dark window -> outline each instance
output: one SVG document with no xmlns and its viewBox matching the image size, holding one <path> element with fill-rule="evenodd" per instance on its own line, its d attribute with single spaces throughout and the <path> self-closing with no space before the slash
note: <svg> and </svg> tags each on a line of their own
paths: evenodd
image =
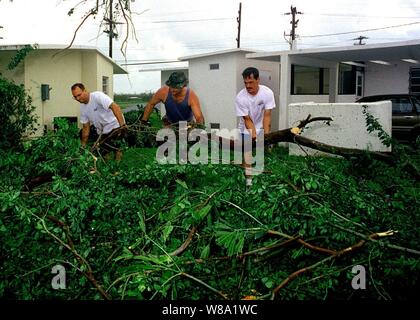
<svg viewBox="0 0 420 320">
<path fill-rule="evenodd" d="M 102 89 L 103 93 L 108 94 L 109 94 L 109 77 L 105 76 L 103 76 L 102 79 Z"/>
<path fill-rule="evenodd" d="M 420 95 L 420 68 L 416 67 L 412 67 L 410 68 L 409 81 L 409 93 L 412 94 L 416 95 Z"/>
<path fill-rule="evenodd" d="M 210 66 L 210 70 L 218 70 L 219 68 L 219 64 L 218 63 L 216 64 L 212 64 L 208 65 Z"/>
<path fill-rule="evenodd" d="M 339 87 L 338 94 L 355 94 L 356 92 L 356 71 L 355 66 L 348 65 L 344 64 L 340 64 L 339 67 Z"/>
<path fill-rule="evenodd" d="M 210 123 L 210 128 L 213 129 L 220 129 L 220 123 Z"/>
<path fill-rule="evenodd" d="M 410 113 L 413 111 L 413 107 L 409 99 L 410 98 L 394 98 L 390 99 L 392 102 L 392 112 L 395 113 Z"/>
<path fill-rule="evenodd" d="M 416 98 L 412 97 L 412 99 L 414 103 L 415 107 L 417 111 L 417 113 L 420 113 L 420 103 Z"/>
<path fill-rule="evenodd" d="M 296 95 L 320 95 L 329 93 L 329 69 L 295 65 L 292 65 L 292 77 L 291 94 Z"/>
</svg>

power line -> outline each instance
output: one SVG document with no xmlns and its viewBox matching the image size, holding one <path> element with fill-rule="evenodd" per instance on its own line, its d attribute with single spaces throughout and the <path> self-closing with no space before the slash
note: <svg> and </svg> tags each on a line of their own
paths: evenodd
<svg viewBox="0 0 420 320">
<path fill-rule="evenodd" d="M 334 17 L 355 18 L 379 18 L 384 19 L 382 18 L 399 19 L 416 19 L 420 18 L 420 16 L 410 16 L 412 17 L 407 16 L 403 17 L 404 16 L 384 16 L 366 15 L 350 14 L 330 13 L 306 13 L 307 15 L 324 16 Z"/>
<path fill-rule="evenodd" d="M 151 23 L 177 23 L 194 22 L 213 21 L 230 20 L 232 20 L 236 18 L 211 18 L 209 19 L 198 19 L 180 20 L 163 20 L 151 21 Z"/>
<path fill-rule="evenodd" d="M 353 31 L 348 32 L 344 32 L 329 34 L 312 35 L 308 36 L 299 36 L 302 38 L 309 38 L 322 37 L 331 36 L 348 34 L 373 31 L 388 29 L 405 26 L 420 24 L 420 22 L 415 22 L 411 23 L 403 24 L 391 26 L 378 28 L 369 29 Z"/>
</svg>

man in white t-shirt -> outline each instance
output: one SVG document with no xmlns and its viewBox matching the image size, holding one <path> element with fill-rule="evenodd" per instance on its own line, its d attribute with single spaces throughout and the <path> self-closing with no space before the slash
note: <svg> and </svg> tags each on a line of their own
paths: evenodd
<svg viewBox="0 0 420 320">
<path fill-rule="evenodd" d="M 126 129 L 125 120 L 120 107 L 107 95 L 99 91 L 91 92 L 87 91 L 82 83 L 75 83 L 71 88 L 72 95 L 80 104 L 81 111 L 80 120 L 83 126 L 82 128 L 81 143 L 84 148 L 88 141 L 91 123 L 93 124 L 100 138 L 99 144 L 101 148 L 106 154 L 112 151 L 115 151 L 115 158 L 118 162 L 122 157 L 122 152 L 118 144 L 119 140 L 124 136 Z"/>
<path fill-rule="evenodd" d="M 259 84 L 259 70 L 253 67 L 249 67 L 244 70 L 242 74 L 244 81 L 245 88 L 238 93 L 235 100 L 236 115 L 240 118 L 239 127 L 243 140 L 251 138 L 255 142 L 258 135 L 270 133 L 271 127 L 271 113 L 275 106 L 274 92 L 266 86 Z M 249 186 L 252 184 L 250 169 L 250 160 L 252 157 L 252 150 L 245 150 L 244 153 L 245 161 L 244 161 L 246 181 L 246 185 Z"/>
</svg>

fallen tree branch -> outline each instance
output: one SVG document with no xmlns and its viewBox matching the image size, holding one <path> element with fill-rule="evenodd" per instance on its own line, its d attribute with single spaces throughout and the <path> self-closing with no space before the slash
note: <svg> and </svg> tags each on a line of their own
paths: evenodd
<svg viewBox="0 0 420 320">
<path fill-rule="evenodd" d="M 50 231 L 45 224 L 45 220 L 31 212 L 30 213 L 38 219 L 39 219 L 41 223 L 44 230 L 56 241 L 71 252 L 74 255 L 81 265 L 85 265 L 87 267 L 87 271 L 82 271 L 82 273 L 93 285 L 100 293 L 105 299 L 110 300 L 112 299 L 110 295 L 106 292 L 94 277 L 92 269 L 90 265 L 76 250 L 70 236 L 69 232 L 69 228 L 67 224 L 53 216 L 47 216 L 47 219 L 53 222 L 64 229 L 65 229 L 66 233 L 69 243 L 67 244 Z"/>
<path fill-rule="evenodd" d="M 191 229 L 187 238 L 183 244 L 181 246 L 171 253 L 168 254 L 171 256 L 176 256 L 184 252 L 191 242 L 194 235 L 197 230 L 197 227 L 195 226 L 194 225 Z"/>
<path fill-rule="evenodd" d="M 374 238 L 371 238 L 358 232 L 353 230 L 347 229 L 336 224 L 331 223 L 331 225 L 343 231 L 348 232 L 363 238 L 368 241 L 371 241 L 376 242 L 381 246 L 401 251 L 418 255 L 420 255 L 420 251 L 413 249 L 396 245 L 384 243 L 381 241 Z M 398 231 L 394 231 L 395 234 Z"/>
<path fill-rule="evenodd" d="M 294 237 L 272 230 L 268 230 L 266 234 L 277 235 L 284 237 L 295 240 L 299 243 L 303 245 L 305 247 L 313 251 L 321 253 L 326 254 L 332 255 L 337 254 L 337 251 L 324 248 L 313 245 L 303 240 L 299 237 Z"/>
<path fill-rule="evenodd" d="M 287 278 L 274 289 L 272 291 L 271 296 L 271 300 L 273 300 L 280 289 L 286 286 L 289 282 L 293 280 L 301 274 L 305 272 L 313 269 L 322 264 L 326 262 L 350 253 L 355 251 L 360 248 L 369 240 L 364 239 L 351 246 L 338 251 L 337 251 L 329 257 L 323 259 L 312 265 L 298 270 L 289 275 Z M 391 236 L 395 234 L 395 231 L 391 230 L 386 232 L 378 233 L 374 233 L 368 236 L 366 236 L 370 239 L 374 239 Z"/>
<path fill-rule="evenodd" d="M 348 159 L 355 157 L 367 156 L 368 155 L 377 160 L 383 161 L 389 164 L 393 164 L 396 161 L 389 155 L 384 153 L 358 149 L 339 147 L 330 145 L 307 138 L 303 137 L 298 134 L 293 133 L 293 127 L 277 131 L 270 133 L 264 135 L 264 145 L 268 146 L 282 142 L 286 142 L 293 143 L 331 154 L 338 155 Z M 231 151 L 235 151 L 235 144 L 239 141 L 232 139 L 227 139 L 219 136 L 215 136 L 209 133 L 207 136 L 209 140 L 218 142 L 220 147 L 229 147 Z M 297 127 L 300 129 L 304 128 L 308 123 L 319 121 L 333 121 L 333 119 L 329 117 L 317 117 L 311 118 L 310 114 L 306 119 L 300 121 Z M 255 147 L 255 142 L 252 143 Z"/>
</svg>

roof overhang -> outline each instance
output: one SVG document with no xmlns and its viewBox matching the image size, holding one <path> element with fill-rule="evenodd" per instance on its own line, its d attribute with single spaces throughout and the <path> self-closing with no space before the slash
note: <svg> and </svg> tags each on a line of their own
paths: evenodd
<svg viewBox="0 0 420 320">
<path fill-rule="evenodd" d="M 113 67 L 113 74 L 128 74 L 128 72 L 118 64 L 114 60 L 109 57 L 105 55 L 95 47 L 89 46 L 74 45 L 69 48 L 65 45 L 43 44 L 39 44 L 41 45 L 36 45 L 38 50 L 57 50 L 58 52 L 61 50 L 75 50 L 94 51 L 104 58 L 106 60 L 110 62 Z M 15 45 L 0 45 L 0 51 L 18 51 L 26 46 L 23 44 L 19 44 Z"/>
<path fill-rule="evenodd" d="M 280 57 L 283 55 L 295 56 L 305 58 L 319 59 L 331 62 L 358 61 L 356 62 L 381 61 L 387 61 L 404 60 L 408 63 L 414 63 L 410 60 L 420 61 L 420 39 L 418 40 L 366 45 L 362 45 L 342 47 L 337 47 L 310 49 L 304 49 L 285 51 L 281 51 L 258 53 L 250 53 L 245 56 L 249 58 L 280 62 Z"/>
<path fill-rule="evenodd" d="M 235 48 L 233 49 L 229 49 L 220 51 L 216 51 L 200 54 L 187 56 L 181 57 L 178 59 L 181 61 L 185 61 L 200 58 L 217 55 L 231 54 L 234 53 L 240 53 L 242 52 L 246 54 L 249 53 L 253 53 L 258 52 L 255 50 L 239 48 Z"/>
</svg>

